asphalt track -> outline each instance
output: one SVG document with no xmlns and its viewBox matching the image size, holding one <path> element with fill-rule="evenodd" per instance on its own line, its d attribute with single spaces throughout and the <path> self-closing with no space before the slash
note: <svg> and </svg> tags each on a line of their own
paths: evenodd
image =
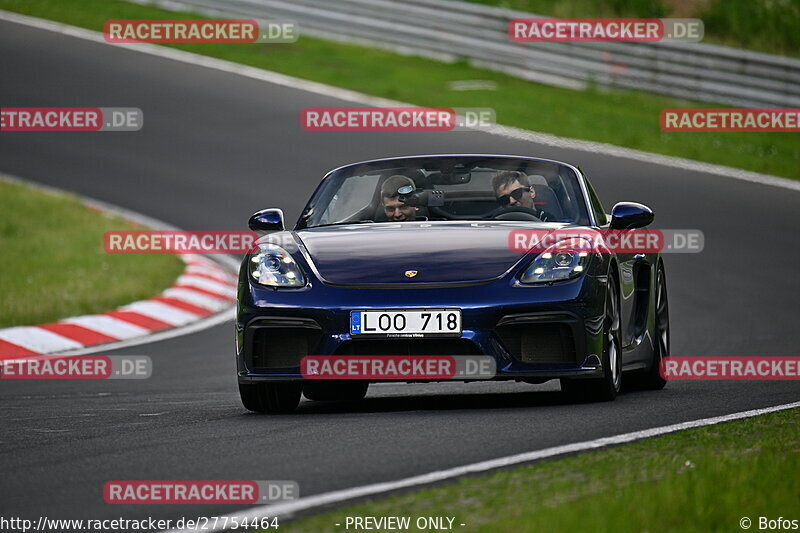
<svg viewBox="0 0 800 533">
<path fill-rule="evenodd" d="M 314 133 L 301 130 L 298 115 L 303 107 L 343 105 L 327 97 L 0 21 L 0 106 L 129 106 L 143 109 L 146 126 L 138 133 L 7 133 L 0 135 L 0 170 L 129 208 L 186 229 L 244 229 L 248 215 L 259 208 L 280 206 L 293 221 L 325 170 L 356 160 L 417 153 L 452 152 L 510 153 L 563 159 L 581 166 L 590 176 L 607 208 L 620 200 L 636 200 L 654 207 L 659 228 L 701 228 L 707 243 L 702 254 L 667 256 L 674 355 L 795 355 L 799 342 L 796 301 L 800 288 L 797 226 L 800 197 L 796 192 L 619 158 L 542 146 L 479 133 Z M 374 387 L 361 405 L 314 405 L 305 401 L 296 414 L 281 416 L 248 415 L 239 402 L 234 371 L 232 322 L 199 333 L 114 352 L 150 355 L 154 361 L 153 378 L 144 381 L 2 382 L 0 388 L 0 510 L 2 516 L 82 518 L 207 516 L 235 511 L 232 506 L 110 506 L 102 500 L 102 485 L 111 479 L 293 479 L 305 495 L 384 481 L 525 451 L 799 400 L 800 386 L 791 382 L 672 382 L 664 391 L 624 394 L 611 404 L 575 405 L 563 402 L 556 385 L 490 384 L 397 385 Z"/>
</svg>

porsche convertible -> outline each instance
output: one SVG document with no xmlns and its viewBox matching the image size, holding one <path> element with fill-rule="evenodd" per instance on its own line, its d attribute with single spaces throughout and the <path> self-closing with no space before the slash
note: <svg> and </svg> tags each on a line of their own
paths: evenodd
<svg viewBox="0 0 800 533">
<path fill-rule="evenodd" d="M 303 358 L 367 355 L 371 357 L 488 356 L 496 363 L 492 379 L 540 383 L 559 378 L 562 391 L 580 401 L 612 401 L 622 388 L 661 389 L 666 383 L 659 371 L 660 361 L 669 354 L 669 321 L 665 267 L 659 250 L 612 249 L 581 238 L 553 239 L 545 245 L 518 248 L 509 237 L 513 232 L 533 231 L 546 235 L 576 229 L 590 235 L 612 230 L 626 232 L 649 226 L 655 218 L 651 209 L 639 203 L 619 202 L 608 215 L 582 170 L 564 162 L 527 157 L 491 155 L 425 155 L 366 161 L 335 168 L 324 177 L 292 229 L 287 229 L 281 209 L 264 209 L 251 216 L 248 227 L 262 236 L 243 261 L 239 272 L 236 329 L 237 373 L 243 407 L 256 412 L 294 411 L 303 395 L 312 401 L 357 401 L 366 395 L 370 379 L 315 380 L 301 372 Z"/>
</svg>

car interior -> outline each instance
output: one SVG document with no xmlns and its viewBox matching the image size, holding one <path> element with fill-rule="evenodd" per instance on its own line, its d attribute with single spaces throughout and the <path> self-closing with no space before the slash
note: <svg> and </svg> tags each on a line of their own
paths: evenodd
<svg viewBox="0 0 800 533">
<path fill-rule="evenodd" d="M 499 206 L 492 185 L 492 178 L 505 168 L 476 165 L 470 168 L 440 169 L 433 170 L 419 167 L 369 168 L 361 167 L 342 179 L 334 191 L 317 199 L 321 204 L 326 206 L 322 215 L 313 226 L 388 221 L 381 196 L 382 185 L 392 176 L 401 175 L 409 178 L 413 183 L 413 191 L 400 191 L 399 200 L 418 209 L 416 221 L 489 220 L 584 223 L 585 219 L 574 176 L 563 176 L 561 167 L 539 165 L 535 170 L 539 173 L 523 173 L 535 192 L 533 209 L 522 206 Z"/>
</svg>

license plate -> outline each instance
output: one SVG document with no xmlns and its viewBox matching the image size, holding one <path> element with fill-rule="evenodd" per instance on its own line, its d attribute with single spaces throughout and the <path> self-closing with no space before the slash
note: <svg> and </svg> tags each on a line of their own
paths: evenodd
<svg viewBox="0 0 800 533">
<path fill-rule="evenodd" d="M 390 337 L 424 337 L 429 336 L 460 335 L 462 331 L 461 316 L 461 309 L 422 309 L 420 310 L 363 310 L 351 312 L 351 325 L 350 332 L 352 336 L 363 336 L 368 335 Z"/>
</svg>

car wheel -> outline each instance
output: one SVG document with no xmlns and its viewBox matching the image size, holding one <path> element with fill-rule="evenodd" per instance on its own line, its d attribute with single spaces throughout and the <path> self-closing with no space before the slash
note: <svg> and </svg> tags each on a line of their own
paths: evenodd
<svg viewBox="0 0 800 533">
<path fill-rule="evenodd" d="M 265 413 L 284 413 L 293 411 L 299 404 L 302 387 L 302 383 L 296 382 L 278 382 L 274 383 L 239 384 L 240 396 L 244 407 L 251 411 Z"/>
<path fill-rule="evenodd" d="M 667 380 L 663 378 L 660 372 L 661 361 L 670 355 L 670 337 L 668 301 L 665 270 L 662 263 L 657 269 L 656 288 L 655 313 L 655 330 L 653 362 L 651 368 L 645 373 L 637 377 L 637 384 L 640 389 L 653 390 L 660 390 L 666 385 Z"/>
<path fill-rule="evenodd" d="M 603 335 L 603 377 L 594 379 L 561 379 L 561 390 L 575 399 L 585 401 L 613 401 L 621 388 L 622 380 L 622 357 L 620 327 L 621 328 L 618 293 L 615 279 L 609 275 L 607 286 Z"/>
<path fill-rule="evenodd" d="M 314 401 L 357 401 L 363 399 L 368 391 L 369 383 L 365 381 L 341 382 L 324 382 L 310 382 L 305 384 L 303 388 L 303 395 L 308 399 Z"/>
</svg>

